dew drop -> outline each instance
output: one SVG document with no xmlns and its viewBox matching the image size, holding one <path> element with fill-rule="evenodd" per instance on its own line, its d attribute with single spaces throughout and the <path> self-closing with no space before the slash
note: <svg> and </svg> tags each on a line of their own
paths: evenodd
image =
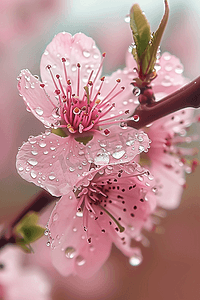
<svg viewBox="0 0 200 300">
<path fill-rule="evenodd" d="M 69 169 L 70 173 L 71 172 L 75 171 L 75 168 L 71 167 Z"/>
<path fill-rule="evenodd" d="M 44 235 L 47 236 L 49 233 L 49 229 L 47 229 L 44 231 Z"/>
<path fill-rule="evenodd" d="M 33 179 L 35 179 L 37 176 L 37 174 L 32 170 L 30 174 Z"/>
<path fill-rule="evenodd" d="M 136 266 L 140 265 L 143 259 L 141 255 L 135 255 L 137 254 L 133 255 L 134 256 L 130 257 L 129 261 L 130 265 L 135 266 Z"/>
<path fill-rule="evenodd" d="M 37 115 L 42 116 L 43 115 L 43 111 L 42 108 L 38 107 L 34 109 L 36 110 L 35 111 Z"/>
<path fill-rule="evenodd" d="M 90 57 L 90 52 L 85 50 L 83 52 L 83 56 L 87 58 Z"/>
<path fill-rule="evenodd" d="M 143 145 L 140 145 L 138 148 L 138 149 L 140 153 L 144 151 L 145 149 Z"/>
<path fill-rule="evenodd" d="M 162 85 L 166 87 L 173 85 L 172 84 L 170 78 L 171 77 L 166 76 L 165 77 L 161 82 Z"/>
<path fill-rule="evenodd" d="M 38 152 L 34 150 L 30 152 L 33 153 L 31 154 L 36 156 L 38 153 Z"/>
<path fill-rule="evenodd" d="M 96 158 L 95 156 L 94 162 L 96 165 L 107 164 L 109 163 L 110 159 L 109 154 L 104 152 L 105 153 L 97 153 Z"/>
<path fill-rule="evenodd" d="M 72 230 L 74 231 L 72 232 L 77 232 L 78 229 L 75 227 L 74 226 Z"/>
<path fill-rule="evenodd" d="M 46 145 L 46 143 L 42 141 L 39 143 L 40 148 L 41 146 L 43 149 Z"/>
<path fill-rule="evenodd" d="M 24 170 L 24 169 L 21 165 L 18 169 L 20 172 Z"/>
<path fill-rule="evenodd" d="M 52 172 L 49 176 L 50 181 L 51 180 L 54 180 L 56 178 L 54 174 Z"/>
<path fill-rule="evenodd" d="M 125 16 L 124 21 L 127 23 L 131 22 L 130 21 L 130 15 L 129 14 Z"/>
<path fill-rule="evenodd" d="M 77 211 L 76 214 L 77 217 L 83 217 L 83 211 Z"/>
<path fill-rule="evenodd" d="M 70 259 L 74 258 L 75 254 L 76 254 L 76 250 L 72 247 L 67 247 L 65 250 L 65 256 Z"/>
<path fill-rule="evenodd" d="M 76 65 L 72 65 L 71 68 L 72 71 L 75 72 L 77 68 Z"/>
<path fill-rule="evenodd" d="M 168 63 L 165 65 L 165 70 L 167 71 L 171 71 L 173 67 L 172 64 Z"/>
<path fill-rule="evenodd" d="M 77 153 L 80 155 L 84 155 L 84 151 L 82 150 L 81 150 Z"/>
<path fill-rule="evenodd" d="M 49 247 L 51 243 L 50 242 L 49 240 L 46 244 L 47 247 Z"/>
<path fill-rule="evenodd" d="M 118 159 L 122 158 L 123 156 L 126 152 L 124 150 L 120 150 L 122 151 L 115 152 L 112 154 L 113 158 Z"/>
<path fill-rule="evenodd" d="M 31 166 L 36 166 L 38 164 L 37 160 L 34 159 L 34 158 L 30 158 L 29 157 L 28 162 Z"/>
<path fill-rule="evenodd" d="M 44 52 L 44 55 L 48 55 L 49 53 L 46 49 Z"/>
<path fill-rule="evenodd" d="M 178 65 L 177 67 L 176 65 L 175 72 L 178 74 L 182 74 L 184 70 L 183 65 Z"/>
<path fill-rule="evenodd" d="M 171 57 L 170 53 L 166 52 L 161 56 L 166 60 L 167 60 L 167 61 L 171 59 Z"/>
<path fill-rule="evenodd" d="M 86 262 L 84 258 L 80 255 L 76 257 L 76 262 L 78 266 L 81 266 L 85 264 Z"/>
<path fill-rule="evenodd" d="M 50 150 L 54 151 L 56 148 L 54 147 L 50 147 Z"/>
<path fill-rule="evenodd" d="M 50 152 L 47 151 L 44 151 L 43 154 L 46 155 Z"/>
<path fill-rule="evenodd" d="M 53 218 L 53 222 L 57 221 L 58 219 L 58 214 L 56 213 L 54 213 Z"/>
<path fill-rule="evenodd" d="M 94 54 L 93 56 L 96 60 L 97 58 L 98 60 L 99 56 L 98 54 Z"/>
<path fill-rule="evenodd" d="M 90 245 L 89 249 L 92 253 L 95 249 L 93 245 Z"/>
</svg>

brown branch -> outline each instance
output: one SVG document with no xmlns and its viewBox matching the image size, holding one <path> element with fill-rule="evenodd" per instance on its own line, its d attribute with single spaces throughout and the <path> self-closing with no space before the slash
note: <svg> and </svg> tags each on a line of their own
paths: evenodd
<svg viewBox="0 0 200 300">
<path fill-rule="evenodd" d="M 16 240 L 15 239 L 15 235 L 13 231 L 13 229 L 27 213 L 31 211 L 38 212 L 39 212 L 49 204 L 59 198 L 53 196 L 48 193 L 47 191 L 43 190 L 34 196 L 33 196 L 30 202 L 22 211 L 9 225 L 8 232 L 10 229 L 11 233 L 11 236 L 7 237 L 5 236 L 7 235 L 6 233 L 1 236 L 0 241 L 0 249 L 4 247 L 5 245 L 10 244 L 15 244 Z"/>
<path fill-rule="evenodd" d="M 157 102 L 150 104 L 140 104 L 136 109 L 133 115 L 137 115 L 139 118 L 138 122 L 131 120 L 127 122 L 128 126 L 139 129 L 167 115 L 177 111 L 184 108 L 191 107 L 196 108 L 200 107 L 200 76 L 194 80 L 180 89 Z"/>
</svg>

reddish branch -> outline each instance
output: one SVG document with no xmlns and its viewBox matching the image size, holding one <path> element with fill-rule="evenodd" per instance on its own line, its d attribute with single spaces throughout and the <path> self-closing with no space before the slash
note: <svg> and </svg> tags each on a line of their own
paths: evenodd
<svg viewBox="0 0 200 300">
<path fill-rule="evenodd" d="M 200 107 L 200 77 L 197 78 L 190 83 L 186 85 L 182 88 L 173 93 L 159 101 L 151 104 L 140 104 L 136 109 L 133 115 L 138 115 L 139 119 L 138 123 L 132 120 L 128 121 L 128 125 L 134 128 L 139 129 L 155 121 L 156 120 L 161 118 L 178 110 L 189 107 L 197 108 Z"/>
<path fill-rule="evenodd" d="M 0 249 L 4 247 L 7 244 L 15 244 L 16 240 L 15 239 L 15 235 L 13 231 L 14 228 L 16 224 L 18 224 L 23 217 L 29 212 L 31 211 L 38 212 L 38 213 L 42 211 L 42 209 L 46 207 L 49 204 L 59 198 L 57 198 L 51 195 L 47 192 L 44 190 L 32 197 L 31 201 L 29 203 L 22 211 L 9 225 L 9 226 L 8 230 L 11 231 L 11 236 L 7 237 L 7 233 L 3 234 L 0 239 Z"/>
<path fill-rule="evenodd" d="M 157 102 L 150 104 L 140 104 L 136 109 L 133 115 L 138 115 L 140 121 L 136 122 L 132 120 L 128 121 L 128 125 L 134 128 L 139 129 L 151 123 L 156 120 L 176 111 L 187 107 L 191 107 L 196 108 L 200 107 L 200 76 L 197 79 L 186 85 L 181 89 Z M 52 196 L 45 191 L 43 191 L 34 196 L 29 205 L 17 216 L 9 226 L 11 231 L 17 223 L 30 211 L 40 212 L 44 208 L 50 203 L 54 201 L 58 198 Z M 10 244 L 15 243 L 15 238 L 14 234 L 7 238 L 4 234 L 0 239 L 0 248 L 4 247 L 6 244 Z"/>
</svg>

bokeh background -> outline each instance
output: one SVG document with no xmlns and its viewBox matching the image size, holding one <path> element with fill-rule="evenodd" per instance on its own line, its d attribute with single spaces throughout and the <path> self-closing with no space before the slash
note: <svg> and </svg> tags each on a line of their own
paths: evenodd
<svg viewBox="0 0 200 300">
<path fill-rule="evenodd" d="M 0 5 L 0 126 L 1 139 L 0 144 L 0 223 L 10 220 L 26 205 L 32 195 L 36 194 L 40 189 L 25 181 L 18 175 L 15 169 L 15 159 L 18 148 L 31 135 L 37 135 L 44 129 L 38 120 L 28 113 L 22 100 L 18 95 L 16 78 L 22 68 L 27 68 L 34 74 L 39 74 L 39 65 L 41 56 L 46 46 L 52 39 L 55 34 L 61 31 L 67 31 L 73 34 L 80 31 L 92 37 L 96 42 L 101 51 L 107 53 L 104 68 L 104 73 L 109 74 L 125 64 L 125 54 L 132 41 L 129 25 L 125 20 L 131 6 L 134 2 L 130 0 L 98 0 L 1 0 Z M 180 207 L 173 211 L 168 211 L 166 217 L 161 220 L 157 232 L 146 234 L 150 242 L 149 247 L 142 247 L 144 262 L 139 267 L 132 267 L 126 258 L 115 248 L 107 262 L 93 278 L 86 280 L 82 280 L 72 276 L 68 278 L 55 277 L 53 282 L 52 299 L 58 300 L 75 299 L 127 299 L 148 300 L 165 299 L 177 300 L 200 299 L 200 287 L 199 283 L 200 271 L 200 187 L 199 183 L 200 173 L 200 166 L 196 171 L 187 177 L 187 187 L 184 192 Z M 161 45 L 161 52 L 168 51 L 180 58 L 185 68 L 184 75 L 192 80 L 199 75 L 200 65 L 199 55 L 200 51 L 200 3 L 196 0 L 169 0 L 170 10 L 170 18 Z M 163 1 L 137 0 L 150 22 L 152 30 L 156 30 L 163 14 L 164 8 Z M 199 131 L 199 125 L 193 125 L 191 133 Z"/>
</svg>

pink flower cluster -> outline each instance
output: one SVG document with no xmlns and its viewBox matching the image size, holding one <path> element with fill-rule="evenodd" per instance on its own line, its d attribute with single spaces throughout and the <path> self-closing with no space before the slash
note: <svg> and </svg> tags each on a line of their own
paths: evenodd
<svg viewBox="0 0 200 300">
<path fill-rule="evenodd" d="M 27 107 L 46 127 L 46 132 L 36 137 L 31 137 L 22 146 L 17 155 L 17 170 L 23 178 L 45 189 L 55 196 L 62 196 L 52 212 L 45 233 L 48 238 L 47 245 L 52 247 L 52 263 L 62 275 L 76 274 L 82 277 L 91 277 L 108 258 L 113 243 L 129 258 L 132 265 L 138 265 L 142 260 L 140 249 L 132 246 L 134 241 L 141 241 L 143 237 L 142 230 L 152 230 L 153 224 L 151 215 L 155 213 L 158 206 L 169 209 L 175 208 L 179 203 L 184 183 L 184 172 L 187 164 L 182 161 L 186 151 L 177 147 L 177 144 L 186 141 L 186 130 L 192 120 L 192 113 L 190 109 L 181 111 L 157 121 L 140 131 L 127 126 L 126 121 L 131 118 L 137 123 L 138 118 L 132 114 L 139 103 L 130 83 L 134 77 L 134 60 L 128 56 L 126 68 L 106 77 L 101 77 L 101 71 L 105 54 L 101 55 L 93 40 L 81 33 L 72 36 L 67 33 L 59 33 L 46 48 L 41 61 L 41 81 L 27 70 L 20 72 L 18 89 Z M 158 75 L 154 82 L 153 89 L 157 99 L 174 91 L 187 82 L 182 75 L 182 66 L 177 58 L 164 53 L 156 66 Z"/>
</svg>

